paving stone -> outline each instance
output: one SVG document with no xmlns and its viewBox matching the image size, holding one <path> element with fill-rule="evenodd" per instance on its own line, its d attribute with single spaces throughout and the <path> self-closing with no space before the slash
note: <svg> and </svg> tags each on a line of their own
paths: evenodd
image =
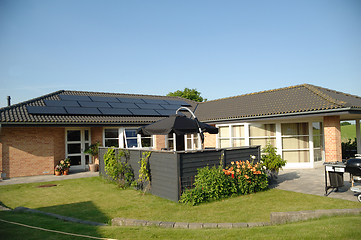
<svg viewBox="0 0 361 240">
<path fill-rule="evenodd" d="M 160 226 L 160 223 L 162 222 L 158 221 L 148 221 L 147 224 L 147 226 Z"/>
<path fill-rule="evenodd" d="M 203 228 L 217 228 L 218 226 L 218 224 L 216 223 L 203 223 Z"/>
<path fill-rule="evenodd" d="M 248 224 L 248 227 L 256 227 L 260 226 L 258 222 L 251 222 L 246 224 Z"/>
<path fill-rule="evenodd" d="M 147 226 L 148 221 L 144 220 L 135 220 L 134 222 L 134 226 Z"/>
<path fill-rule="evenodd" d="M 188 228 L 189 226 L 189 224 L 188 223 L 180 222 L 175 222 L 174 227 L 175 228 Z"/>
<path fill-rule="evenodd" d="M 189 229 L 198 229 L 203 228 L 203 223 L 189 223 Z"/>
<path fill-rule="evenodd" d="M 232 223 L 232 227 L 235 228 L 244 228 L 248 227 L 248 224 L 246 223 Z"/>
<path fill-rule="evenodd" d="M 114 226 L 123 226 L 123 220 L 126 218 L 113 218 L 111 221 L 111 225 Z"/>
<path fill-rule="evenodd" d="M 134 226 L 134 222 L 137 220 L 134 219 L 124 219 L 123 222 L 123 226 Z"/>
<path fill-rule="evenodd" d="M 158 225 L 161 227 L 168 228 L 173 228 L 175 223 L 176 222 L 162 222 Z"/>
<path fill-rule="evenodd" d="M 232 223 L 218 223 L 218 228 L 232 228 L 233 227 Z"/>
</svg>

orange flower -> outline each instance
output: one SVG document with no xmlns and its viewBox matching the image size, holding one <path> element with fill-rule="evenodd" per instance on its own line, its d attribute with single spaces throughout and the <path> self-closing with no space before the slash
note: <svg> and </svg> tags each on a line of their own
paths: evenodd
<svg viewBox="0 0 361 240">
<path fill-rule="evenodd" d="M 234 165 L 234 162 L 232 160 L 231 164 Z"/>
<path fill-rule="evenodd" d="M 245 165 L 242 165 L 242 168 L 245 169 Z"/>
<path fill-rule="evenodd" d="M 248 175 L 244 175 L 245 178 L 248 179 L 249 179 L 249 176 Z"/>
<path fill-rule="evenodd" d="M 237 168 L 236 171 L 238 174 L 240 171 L 240 169 Z"/>
<path fill-rule="evenodd" d="M 236 164 L 239 165 L 240 164 L 239 161 L 236 161 Z"/>
</svg>

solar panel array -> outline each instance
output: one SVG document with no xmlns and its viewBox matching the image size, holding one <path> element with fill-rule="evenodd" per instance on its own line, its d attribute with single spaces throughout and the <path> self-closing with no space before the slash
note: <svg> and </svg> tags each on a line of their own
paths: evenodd
<svg viewBox="0 0 361 240">
<path fill-rule="evenodd" d="M 29 114 L 39 114 L 62 115 L 100 115 L 145 116 L 168 116 L 175 113 L 177 109 L 183 106 L 189 107 L 191 105 L 184 101 L 180 100 L 145 99 L 143 98 L 129 98 L 107 97 L 94 96 L 72 95 L 59 95 L 61 100 L 44 100 L 45 106 L 28 106 L 26 107 Z"/>
</svg>

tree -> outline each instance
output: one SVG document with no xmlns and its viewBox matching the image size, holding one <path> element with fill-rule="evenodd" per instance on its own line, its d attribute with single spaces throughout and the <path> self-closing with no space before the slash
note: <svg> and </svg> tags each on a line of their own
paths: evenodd
<svg viewBox="0 0 361 240">
<path fill-rule="evenodd" d="M 197 102 L 201 102 L 206 101 L 208 100 L 200 96 L 202 94 L 195 89 L 184 88 L 186 89 L 182 90 L 184 91 L 178 90 L 174 92 L 170 92 L 166 95 L 169 96 L 176 96 L 192 100 Z"/>
</svg>

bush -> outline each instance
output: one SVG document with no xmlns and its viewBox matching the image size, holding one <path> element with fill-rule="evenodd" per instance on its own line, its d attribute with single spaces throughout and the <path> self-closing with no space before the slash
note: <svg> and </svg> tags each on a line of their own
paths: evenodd
<svg viewBox="0 0 361 240">
<path fill-rule="evenodd" d="M 133 170 L 129 165 L 127 162 L 121 162 L 120 159 L 122 156 L 126 156 L 125 152 L 121 151 L 117 157 L 115 154 L 115 150 L 111 148 L 110 147 L 104 157 L 105 170 L 110 179 L 116 181 L 116 182 L 120 188 L 124 188 L 129 187 L 134 179 L 134 175 Z"/>
<path fill-rule="evenodd" d="M 233 195 L 249 194 L 267 189 L 268 185 L 267 176 L 264 172 L 264 170 L 260 164 L 255 164 L 248 162 L 237 161 L 231 163 L 231 166 L 223 170 L 221 166 L 217 167 L 213 166 L 212 168 L 207 167 L 199 169 L 197 174 L 195 177 L 194 188 L 183 192 L 181 196 L 180 202 L 195 205 L 205 202 L 207 202 L 229 197 Z"/>
<path fill-rule="evenodd" d="M 270 170 L 274 170 L 278 172 L 282 167 L 286 165 L 287 161 L 282 158 L 280 154 L 279 156 L 276 151 L 278 149 L 272 145 L 269 143 L 268 143 L 265 148 L 262 149 L 263 154 L 262 155 L 261 161 L 266 168 L 266 169 Z"/>
</svg>

